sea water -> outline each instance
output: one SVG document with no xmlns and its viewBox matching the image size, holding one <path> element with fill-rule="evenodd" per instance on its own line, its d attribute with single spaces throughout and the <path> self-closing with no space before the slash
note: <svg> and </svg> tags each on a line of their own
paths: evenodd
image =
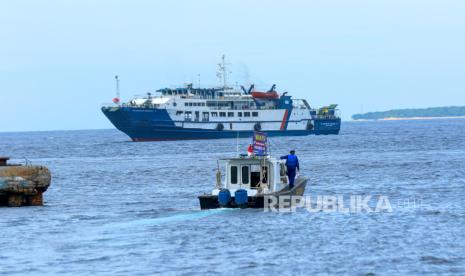
<svg viewBox="0 0 465 276">
<path fill-rule="evenodd" d="M 0 133 L 0 155 L 10 155 L 15 163 L 29 162 L 49 166 L 53 175 L 52 184 L 44 196 L 44 207 L 0 208 L 0 275 L 29 274 L 94 274 L 123 275 L 220 273 L 225 274 L 313 274 L 318 273 L 371 275 L 376 274 L 465 273 L 465 120 L 442 120 L 366 122 L 344 122 L 339 136 L 276 137 L 271 139 L 273 156 L 285 155 L 289 149 L 295 149 L 300 160 L 302 174 L 310 178 L 305 195 L 310 197 L 343 195 L 380 196 L 388 197 L 393 212 L 308 212 L 304 207 L 289 213 L 264 212 L 260 210 L 221 209 L 201 211 L 197 196 L 213 189 L 217 159 L 236 155 L 236 139 L 133 143 L 125 135 L 115 130 L 66 131 L 40 132 Z M 239 150 L 246 151 L 250 139 L 239 139 Z"/>
</svg>

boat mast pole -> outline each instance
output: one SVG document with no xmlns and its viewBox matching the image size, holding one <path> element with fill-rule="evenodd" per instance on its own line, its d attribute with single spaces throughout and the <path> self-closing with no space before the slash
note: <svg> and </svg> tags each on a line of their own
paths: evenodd
<svg viewBox="0 0 465 276">
<path fill-rule="evenodd" d="M 225 55 L 223 55 L 222 57 L 222 61 L 223 77 L 223 86 L 225 89 L 227 85 L 226 64 L 225 59 Z"/>
<path fill-rule="evenodd" d="M 236 145 L 236 156 L 239 156 L 239 133 L 237 130 Z"/>
<path fill-rule="evenodd" d="M 119 83 L 119 79 L 118 75 L 115 75 L 116 87 L 116 98 L 119 99 L 120 99 L 120 90 Z"/>
<path fill-rule="evenodd" d="M 223 88 L 224 89 L 228 88 L 227 87 L 227 74 L 226 65 L 225 56 L 223 53 L 221 63 L 218 64 L 219 70 L 217 73 L 217 78 L 218 76 L 220 83 L 222 80 Z"/>
<path fill-rule="evenodd" d="M 271 157 L 272 156 L 271 145 L 271 140 L 269 136 L 267 140 L 269 141 L 268 142 L 269 154 L 267 154 Z"/>
</svg>

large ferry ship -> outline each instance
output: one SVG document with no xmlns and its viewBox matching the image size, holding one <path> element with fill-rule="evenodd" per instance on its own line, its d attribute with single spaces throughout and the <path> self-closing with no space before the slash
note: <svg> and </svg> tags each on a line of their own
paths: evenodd
<svg viewBox="0 0 465 276">
<path fill-rule="evenodd" d="M 337 105 L 331 105 L 316 109 L 311 107 L 305 99 L 294 99 L 287 92 L 281 93 L 277 92 L 274 85 L 267 91 L 256 91 L 253 84 L 247 89 L 241 85 L 240 89 L 227 86 L 227 72 L 223 56 L 219 74 L 223 82 L 221 87 L 213 88 L 194 88 L 191 83 L 181 88 L 165 88 L 157 90 L 155 94 L 148 93 L 142 97 L 136 97 L 126 103 L 120 103 L 118 79 L 116 76 L 117 86 L 117 97 L 113 99 L 113 104 L 103 105 L 102 111 L 115 127 L 126 134 L 134 141 L 149 141 L 195 139 L 207 139 L 249 137 L 256 131 L 266 132 L 270 136 L 298 136 L 314 134 L 318 135 L 339 134 L 341 122 Z"/>
</svg>

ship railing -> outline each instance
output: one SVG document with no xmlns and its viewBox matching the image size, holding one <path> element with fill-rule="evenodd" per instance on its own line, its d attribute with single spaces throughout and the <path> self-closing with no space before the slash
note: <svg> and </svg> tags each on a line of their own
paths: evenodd
<svg viewBox="0 0 465 276">
<path fill-rule="evenodd" d="M 317 115 L 312 117 L 315 119 L 339 119 L 340 117 L 333 115 Z"/>
<path fill-rule="evenodd" d="M 149 104 L 145 103 L 141 104 L 127 103 L 118 104 L 112 103 L 105 103 L 101 105 L 104 107 L 127 107 L 145 109 L 166 109 L 166 106 L 158 104 Z"/>
<path fill-rule="evenodd" d="M 112 103 L 102 103 L 102 107 L 114 107 L 118 106 L 118 104 Z"/>
<path fill-rule="evenodd" d="M 217 110 L 234 111 L 244 111 L 253 110 L 251 111 L 258 110 L 274 110 L 278 108 L 276 107 L 251 107 L 253 108 L 248 107 L 232 108 L 228 107 L 224 107 L 208 106 L 209 109 L 213 110 Z"/>
<path fill-rule="evenodd" d="M 320 109 L 311 109 L 310 112 L 313 120 L 314 119 L 339 119 L 341 118 L 339 109 L 335 109 L 330 113 L 318 114 L 319 110 Z"/>
</svg>

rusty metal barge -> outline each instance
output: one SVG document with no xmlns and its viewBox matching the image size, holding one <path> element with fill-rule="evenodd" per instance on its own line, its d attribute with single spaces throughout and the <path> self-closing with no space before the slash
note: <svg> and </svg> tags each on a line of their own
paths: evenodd
<svg viewBox="0 0 465 276">
<path fill-rule="evenodd" d="M 41 166 L 22 165 L 10 164 L 6 162 L 10 159 L 7 157 L 0 157 L 0 206 L 18 207 L 23 206 L 39 206 L 43 205 L 43 193 L 49 188 L 51 181 L 51 174 L 48 168 Z"/>
</svg>

